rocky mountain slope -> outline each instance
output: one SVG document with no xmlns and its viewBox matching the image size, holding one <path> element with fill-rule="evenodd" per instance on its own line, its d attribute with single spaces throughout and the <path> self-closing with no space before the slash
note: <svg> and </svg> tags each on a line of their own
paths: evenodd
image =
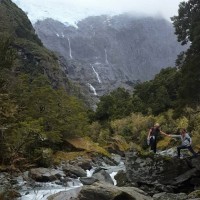
<svg viewBox="0 0 200 200">
<path fill-rule="evenodd" d="M 164 19 L 153 18 L 149 17 L 139 18 L 125 14 L 112 17 L 105 16 L 89 17 L 79 22 L 76 27 L 68 26 L 52 19 L 47 19 L 43 21 L 39 21 L 34 25 L 37 33 L 44 44 L 48 48 L 59 54 L 66 65 L 66 71 L 70 79 L 78 81 L 84 86 L 91 90 L 94 95 L 101 95 L 118 87 L 131 88 L 137 80 L 144 81 L 150 79 L 164 67 L 173 66 L 177 56 L 183 49 L 176 39 L 176 38 L 172 24 Z"/>
<path fill-rule="evenodd" d="M 77 84 L 72 83 L 67 76 L 65 72 L 65 64 L 59 61 L 57 56 L 51 51 L 44 47 L 41 41 L 38 37 L 33 27 L 26 14 L 19 8 L 10 0 L 2 0 L 0 3 L 0 38 L 10 37 L 12 41 L 12 47 L 17 55 L 15 65 L 13 71 L 18 76 L 25 73 L 29 75 L 33 78 L 37 77 L 41 75 L 45 75 L 49 80 L 51 84 L 54 89 L 60 88 L 64 88 L 68 94 L 74 95 L 80 97 L 78 98 L 84 99 L 87 104 L 93 105 L 94 103 L 89 102 L 91 98 L 89 92 L 85 91 L 83 92 L 81 87 Z"/>
</svg>

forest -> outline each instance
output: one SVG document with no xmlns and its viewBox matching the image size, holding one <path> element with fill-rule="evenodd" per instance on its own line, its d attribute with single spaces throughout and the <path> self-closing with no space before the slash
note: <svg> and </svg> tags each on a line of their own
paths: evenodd
<svg viewBox="0 0 200 200">
<path fill-rule="evenodd" d="M 115 136 L 119 135 L 130 141 L 132 146 L 142 151 L 146 149 L 146 140 L 148 129 L 156 122 L 160 123 L 163 130 L 168 133 L 176 133 L 179 128 L 186 128 L 192 135 L 195 149 L 200 150 L 200 146 L 199 142 L 200 138 L 200 3 L 196 0 L 180 3 L 178 15 L 171 18 L 175 28 L 178 41 L 185 45 L 189 46 L 188 50 L 179 55 L 176 62 L 176 66 L 172 66 L 162 70 L 157 74 L 153 80 L 148 81 L 135 85 L 132 92 L 127 91 L 123 88 L 119 88 L 113 91 L 109 94 L 101 97 L 96 110 L 94 111 L 87 107 L 84 101 L 73 85 L 59 70 L 58 60 L 54 54 L 44 48 L 40 41 L 34 33 L 33 29 L 27 19 L 18 12 L 16 16 L 20 19 L 15 24 L 3 23 L 3 18 L 7 21 L 12 14 L 8 15 L 4 14 L 6 9 L 12 12 L 12 9 L 16 9 L 13 4 L 1 6 L 0 13 L 0 24 L 1 28 L 0 35 L 1 40 L 0 47 L 0 154 L 0 168 L 6 165 L 10 165 L 21 159 L 26 161 L 27 165 L 33 164 L 42 165 L 51 165 L 51 158 L 47 163 L 43 162 L 44 154 L 47 153 L 52 156 L 58 151 L 64 151 L 63 146 L 64 141 L 69 138 L 84 137 L 88 137 L 101 146 L 105 147 L 109 145 L 108 141 Z M 173 141 L 160 138 L 159 147 L 162 149 L 169 147 Z"/>
</svg>

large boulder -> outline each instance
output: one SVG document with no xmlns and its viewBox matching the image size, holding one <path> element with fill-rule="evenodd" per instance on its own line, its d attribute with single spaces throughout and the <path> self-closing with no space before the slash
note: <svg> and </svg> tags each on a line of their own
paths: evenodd
<svg viewBox="0 0 200 200">
<path fill-rule="evenodd" d="M 70 190 L 68 190 L 61 192 L 57 193 L 52 195 L 47 198 L 49 200 L 75 200 L 78 196 L 79 193 L 81 189 L 81 187 L 77 187 Z"/>
<path fill-rule="evenodd" d="M 152 198 L 148 196 L 142 191 L 136 188 L 132 187 L 121 188 L 119 187 L 113 186 L 109 184 L 97 183 L 94 184 L 90 186 L 83 186 L 83 187 L 79 195 L 78 196 L 77 200 L 120 200 L 152 200 Z"/>
<path fill-rule="evenodd" d="M 188 199 L 187 195 L 185 193 L 181 193 L 177 194 L 162 192 L 164 193 L 160 193 L 153 196 L 153 199 L 156 200 L 184 200 Z"/>
<path fill-rule="evenodd" d="M 188 195 L 189 198 L 193 199 L 197 198 L 200 199 L 200 190 L 195 190 L 197 191 L 194 191 Z"/>
<path fill-rule="evenodd" d="M 195 189 L 199 185 L 200 173 L 200 157 L 194 158 L 186 158 L 184 159 L 174 158 L 158 155 L 150 154 L 142 155 L 134 151 L 126 153 L 126 162 L 125 162 L 127 173 L 127 177 L 130 182 L 136 184 L 144 190 L 149 192 L 149 194 L 153 194 L 161 192 L 183 192 L 187 193 Z"/>
<path fill-rule="evenodd" d="M 122 186 L 126 186 L 128 184 L 128 180 L 126 174 L 126 172 L 122 170 L 118 171 L 116 175 L 114 177 L 117 182 L 117 186 L 122 187 Z"/>
<path fill-rule="evenodd" d="M 91 170 L 92 168 L 91 160 L 87 159 L 89 160 L 82 160 L 77 163 L 78 166 L 85 170 Z"/>
<path fill-rule="evenodd" d="M 105 170 L 101 169 L 101 170 L 93 174 L 93 177 L 98 180 L 102 182 L 103 182 L 114 185 L 114 183 L 111 177 Z"/>
<path fill-rule="evenodd" d="M 78 166 L 75 166 L 68 164 L 64 167 L 63 166 L 63 170 L 67 176 L 74 178 L 74 176 L 77 177 L 86 177 L 87 175 L 87 174 L 82 168 Z"/>
<path fill-rule="evenodd" d="M 81 183 L 84 185 L 91 185 L 99 180 L 95 179 L 97 178 L 91 177 L 83 177 L 81 178 L 80 179 Z"/>
<path fill-rule="evenodd" d="M 65 176 L 65 174 L 61 171 L 55 169 L 43 168 L 34 168 L 29 171 L 29 177 L 36 181 L 41 182 L 49 182 L 54 181 L 61 178 L 63 176 Z"/>
</svg>

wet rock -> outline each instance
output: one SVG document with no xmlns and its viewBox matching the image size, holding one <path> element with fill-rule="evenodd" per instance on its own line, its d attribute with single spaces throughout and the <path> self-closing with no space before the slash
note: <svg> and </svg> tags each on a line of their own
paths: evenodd
<svg viewBox="0 0 200 200">
<path fill-rule="evenodd" d="M 197 171 L 194 167 L 193 169 L 189 170 L 177 177 L 176 177 L 172 183 L 174 185 L 179 185 L 185 182 L 186 181 L 187 181 L 193 177 L 195 177 L 197 175 Z"/>
<path fill-rule="evenodd" d="M 200 172 L 199 168 L 200 164 L 200 157 L 194 158 L 190 158 L 182 159 L 174 158 L 158 155 L 150 154 L 146 155 L 142 155 L 134 151 L 126 153 L 126 159 L 125 163 L 126 167 L 128 180 L 132 183 L 136 184 L 141 188 L 146 191 L 150 194 L 153 194 L 163 192 L 173 193 L 174 192 L 178 193 L 181 192 L 187 193 L 193 191 L 199 184 Z"/>
<path fill-rule="evenodd" d="M 93 177 L 102 182 L 103 182 L 114 185 L 114 183 L 111 177 L 105 170 L 101 169 L 101 170 L 93 174 Z"/>
<path fill-rule="evenodd" d="M 123 188 L 118 187 L 110 185 L 111 184 L 94 183 L 93 185 L 89 186 L 83 186 L 83 187 L 77 199 L 80 200 L 94 200 L 92 199 L 99 200 L 136 200 L 134 199 L 141 200 L 150 200 L 153 198 L 146 196 L 146 194 L 144 192 L 136 188 L 131 187 Z"/>
<path fill-rule="evenodd" d="M 200 157 L 196 157 L 198 158 L 193 158 L 191 161 L 191 163 L 192 167 L 196 168 L 199 172 L 200 170 Z"/>
<path fill-rule="evenodd" d="M 199 198 L 200 200 L 200 190 L 195 190 L 197 191 L 194 191 L 188 195 L 189 198 L 193 199 L 196 198 L 194 199 Z"/>
<path fill-rule="evenodd" d="M 78 187 L 71 190 L 69 190 L 62 192 L 60 192 L 56 194 L 52 195 L 47 198 L 49 200 L 75 200 L 77 197 L 81 189 L 82 188 Z"/>
<path fill-rule="evenodd" d="M 155 194 L 153 197 L 154 200 L 184 200 L 188 199 L 187 195 L 185 193 L 181 193 L 177 194 L 162 192 L 164 193 Z"/>
<path fill-rule="evenodd" d="M 81 178 L 80 179 L 81 183 L 84 185 L 91 185 L 99 180 L 95 179 L 97 178 L 91 177 L 83 177 Z"/>
<path fill-rule="evenodd" d="M 92 169 L 91 160 L 87 160 L 83 161 L 79 161 L 77 164 L 78 166 L 85 170 L 91 170 Z"/>
<path fill-rule="evenodd" d="M 118 173 L 114 176 L 116 177 L 114 177 L 117 182 L 117 186 L 122 187 L 122 186 L 126 186 L 129 181 L 128 180 L 126 176 L 126 172 L 122 170 L 118 171 Z"/>
<path fill-rule="evenodd" d="M 200 177 L 198 178 L 199 177 L 195 177 L 191 179 L 190 182 L 192 184 L 196 186 L 196 187 L 200 186 Z"/>
<path fill-rule="evenodd" d="M 87 174 L 81 167 L 77 166 L 69 165 L 70 164 L 66 165 L 67 166 L 63 167 L 63 170 L 67 176 L 74 178 L 76 177 L 86 177 L 87 175 Z M 75 177 L 74 176 L 75 174 Z"/>
<path fill-rule="evenodd" d="M 21 194 L 17 191 L 13 189 L 10 189 L 3 192 L 0 192 L 0 199 L 5 200 L 14 200 L 21 197 Z"/>
<path fill-rule="evenodd" d="M 63 176 L 65 176 L 63 172 L 58 170 L 46 168 L 34 168 L 29 171 L 29 177 L 36 181 L 41 182 L 49 182 L 54 181 L 61 178 Z"/>
</svg>

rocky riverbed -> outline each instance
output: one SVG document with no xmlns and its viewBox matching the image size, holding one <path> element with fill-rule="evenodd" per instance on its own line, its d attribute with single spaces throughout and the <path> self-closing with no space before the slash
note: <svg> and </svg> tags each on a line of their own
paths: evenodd
<svg viewBox="0 0 200 200">
<path fill-rule="evenodd" d="M 178 159 L 166 155 L 166 152 L 162 152 L 161 155 L 154 155 L 152 154 L 142 155 L 134 151 L 126 152 L 126 158 L 120 158 L 122 157 L 114 154 L 112 159 L 100 156 L 95 158 L 86 160 L 80 157 L 73 161 L 65 162 L 61 163 L 61 165 L 53 168 L 33 168 L 26 172 L 13 174 L 1 173 L 0 176 L 0 183 L 1 189 L 0 194 L 4 192 L 4 196 L 0 196 L 0 199 L 10 200 L 14 199 L 23 200 L 134 200 L 179 200 L 186 199 L 184 200 L 200 199 L 200 158 L 194 158 Z"/>
</svg>

